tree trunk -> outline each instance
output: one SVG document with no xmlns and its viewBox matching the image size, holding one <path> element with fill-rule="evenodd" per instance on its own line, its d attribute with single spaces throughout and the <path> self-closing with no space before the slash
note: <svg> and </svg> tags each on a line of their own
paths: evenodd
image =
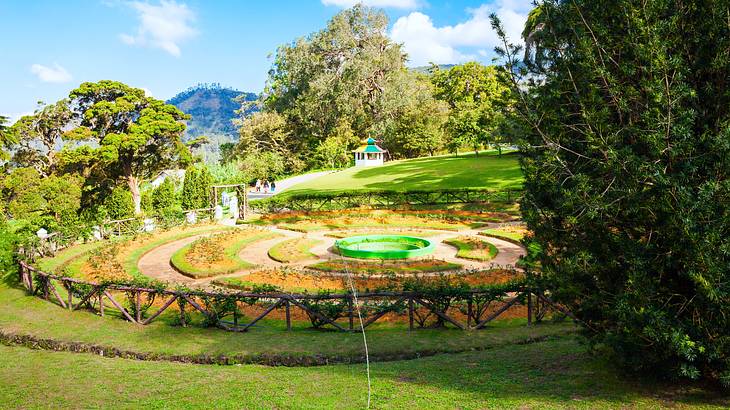
<svg viewBox="0 0 730 410">
<path fill-rule="evenodd" d="M 132 197 L 135 211 L 135 215 L 141 215 L 141 197 L 139 187 L 139 181 L 137 177 L 130 175 L 127 178 L 128 186 L 130 190 Z"/>
</svg>

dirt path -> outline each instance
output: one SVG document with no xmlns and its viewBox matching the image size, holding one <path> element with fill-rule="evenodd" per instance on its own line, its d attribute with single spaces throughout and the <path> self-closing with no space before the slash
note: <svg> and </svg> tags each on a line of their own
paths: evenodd
<svg viewBox="0 0 730 410">
<path fill-rule="evenodd" d="M 211 234 L 201 234 L 170 242 L 154 249 L 142 256 L 138 263 L 138 268 L 141 273 L 146 276 L 160 281 L 174 283 L 182 283 L 188 285 L 194 284 L 196 280 L 188 277 L 181 274 L 171 267 L 170 263 L 170 259 L 176 251 L 200 238 Z"/>
</svg>

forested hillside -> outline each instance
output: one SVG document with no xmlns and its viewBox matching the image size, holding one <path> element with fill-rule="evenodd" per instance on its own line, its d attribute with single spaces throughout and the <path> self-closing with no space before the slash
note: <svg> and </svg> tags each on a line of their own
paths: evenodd
<svg viewBox="0 0 730 410">
<path fill-rule="evenodd" d="M 186 140 L 203 135 L 210 139 L 210 143 L 200 148 L 200 152 L 207 162 L 216 161 L 219 156 L 219 145 L 228 142 L 235 142 L 239 139 L 237 129 L 232 120 L 238 116 L 235 111 L 241 108 L 241 103 L 237 100 L 240 96 L 246 101 L 256 100 L 256 94 L 244 92 L 215 84 L 199 84 L 186 90 L 167 101 L 192 117 L 187 123 L 187 128 L 184 138 Z"/>
</svg>

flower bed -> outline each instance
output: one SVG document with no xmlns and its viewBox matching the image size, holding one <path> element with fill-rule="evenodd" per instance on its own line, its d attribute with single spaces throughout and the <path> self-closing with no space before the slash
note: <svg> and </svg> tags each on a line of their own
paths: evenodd
<svg viewBox="0 0 730 410">
<path fill-rule="evenodd" d="M 479 233 L 482 235 L 492 237 L 505 240 L 520 245 L 522 240 L 529 232 L 524 225 L 514 225 L 510 226 L 506 226 L 492 229 L 485 230 Z"/>
<path fill-rule="evenodd" d="M 195 278 L 202 278 L 226 274 L 253 267 L 254 265 L 241 259 L 238 254 L 243 248 L 252 243 L 273 238 L 279 235 L 264 230 L 252 229 L 241 229 L 214 235 L 210 237 L 201 238 L 175 252 L 172 256 L 170 262 L 173 267 L 184 275 Z"/>
<path fill-rule="evenodd" d="M 492 244 L 486 241 L 477 238 L 466 236 L 460 237 L 444 241 L 444 243 L 455 247 L 459 250 L 458 251 L 456 256 L 463 259 L 482 261 L 488 261 L 495 258 L 499 250 Z"/>
<path fill-rule="evenodd" d="M 268 252 L 269 257 L 279 262 L 286 263 L 300 262 L 306 260 L 317 259 L 319 258 L 310 251 L 310 249 L 322 242 L 319 240 L 304 238 L 297 238 L 284 241 L 272 247 Z"/>
</svg>

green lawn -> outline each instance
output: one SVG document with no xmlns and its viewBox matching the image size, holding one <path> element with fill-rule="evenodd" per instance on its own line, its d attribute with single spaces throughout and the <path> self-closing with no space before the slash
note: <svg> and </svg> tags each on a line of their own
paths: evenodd
<svg viewBox="0 0 730 410">
<path fill-rule="evenodd" d="M 364 168 L 354 167 L 317 178 L 294 186 L 279 195 L 284 196 L 314 192 L 329 192 L 363 190 L 394 190 L 443 189 L 460 188 L 521 189 L 523 179 L 516 153 L 504 154 L 500 157 L 494 152 L 484 152 L 477 156 L 473 154 L 463 154 L 457 157 L 449 156 L 428 157 L 390 162 L 378 167 Z"/>
<path fill-rule="evenodd" d="M 0 283 L 0 328 L 4 333 L 25 334 L 69 343 L 76 342 L 149 354 L 164 361 L 142 361 L 103 357 L 90 354 L 33 350 L 18 346 L 0 346 L 0 408 L 100 408 L 363 408 L 366 400 L 366 382 L 363 364 L 344 364 L 313 367 L 271 367 L 247 364 L 231 366 L 181 364 L 164 360 L 172 355 L 240 356 L 271 355 L 362 360 L 361 335 L 308 329 L 298 322 L 292 332 L 285 332 L 280 323 L 265 322 L 245 334 L 195 327 L 187 328 L 171 327 L 164 321 L 141 327 L 109 316 L 102 318 L 85 311 L 70 312 L 25 293 L 12 285 L 11 277 Z M 519 320 L 497 322 L 484 331 L 465 332 L 457 330 L 424 329 L 412 331 L 393 325 L 369 327 L 368 338 L 372 358 L 373 408 L 610 408 L 631 407 L 724 408 L 730 401 L 716 393 L 688 383 L 674 385 L 626 377 L 601 358 L 590 355 L 576 340 L 571 323 L 545 324 L 529 327 Z M 423 356 L 412 360 L 377 361 L 379 360 Z"/>
<path fill-rule="evenodd" d="M 366 408 L 367 382 L 364 365 L 335 365 L 315 367 L 268 367 L 255 365 L 227 366 L 197 365 L 104 358 L 97 355 L 32 350 L 21 347 L 0 346 L 0 402 L 4 408 L 202 408 L 300 409 L 305 408 Z M 415 408 L 475 409 L 486 408 L 580 408 L 584 409 L 645 408 L 727 408 L 730 401 L 693 385 L 671 386 L 647 380 L 622 379 L 609 364 L 588 355 L 583 347 L 571 339 L 558 339 L 535 344 L 506 346 L 486 351 L 442 355 L 414 360 L 371 364 L 372 408 L 410 409 Z"/>
</svg>

